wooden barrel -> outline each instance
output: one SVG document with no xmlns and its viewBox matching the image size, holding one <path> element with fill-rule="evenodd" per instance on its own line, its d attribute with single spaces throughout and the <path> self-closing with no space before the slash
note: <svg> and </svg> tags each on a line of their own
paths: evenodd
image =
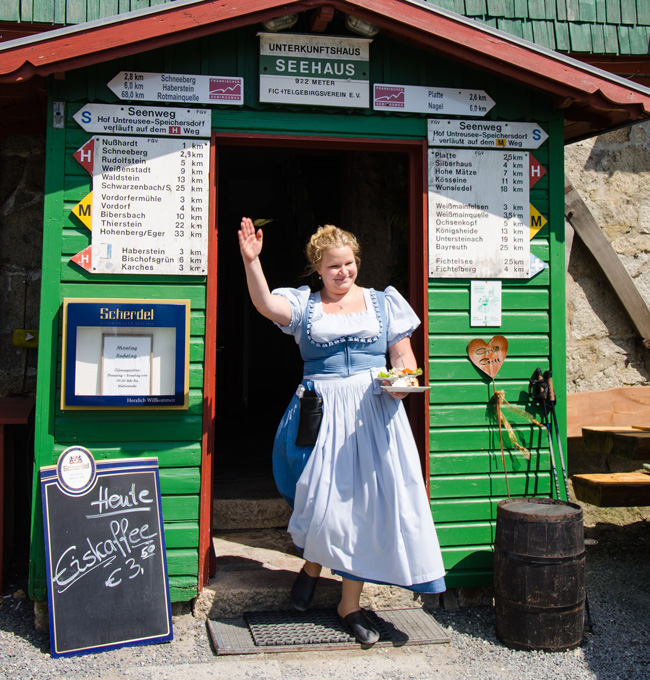
<svg viewBox="0 0 650 680">
<path fill-rule="evenodd" d="M 583 641 L 585 600 L 585 559 L 583 517 L 582 509 L 576 504 L 545 498 L 516 498 L 498 502 L 494 562 L 494 578 L 496 633 L 498 638 L 509 647 L 516 649 L 535 649 L 549 651 L 561 651 L 577 647 Z"/>
</svg>

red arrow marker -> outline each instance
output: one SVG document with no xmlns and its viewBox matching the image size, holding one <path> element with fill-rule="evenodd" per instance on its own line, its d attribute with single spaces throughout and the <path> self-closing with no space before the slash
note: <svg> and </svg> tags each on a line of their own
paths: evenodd
<svg viewBox="0 0 650 680">
<path fill-rule="evenodd" d="M 92 252 L 91 250 L 92 246 L 87 246 L 86 248 L 75 255 L 70 260 L 87 271 L 91 271 L 92 263 Z"/>
<path fill-rule="evenodd" d="M 546 174 L 547 170 L 530 154 L 529 157 L 530 176 L 530 180 L 529 187 L 531 188 Z"/>
<path fill-rule="evenodd" d="M 93 137 L 75 152 L 73 156 L 91 176 L 93 174 L 94 154 L 94 137 Z"/>
</svg>

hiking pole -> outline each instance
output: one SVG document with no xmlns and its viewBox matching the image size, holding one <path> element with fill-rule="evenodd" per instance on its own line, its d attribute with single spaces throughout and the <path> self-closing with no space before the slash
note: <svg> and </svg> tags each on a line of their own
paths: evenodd
<svg viewBox="0 0 650 680">
<path fill-rule="evenodd" d="M 542 407 L 544 416 L 543 421 L 547 431 L 550 453 L 550 460 L 551 468 L 554 480 L 557 498 L 560 499 L 560 493 L 559 482 L 555 463 L 551 429 L 549 421 L 547 405 L 548 391 L 548 383 L 544 379 L 540 368 L 536 368 L 529 382 L 529 392 L 535 400 L 539 402 Z"/>
<path fill-rule="evenodd" d="M 556 439 L 559 451 L 561 466 L 567 499 L 568 501 L 570 498 L 569 487 L 562 446 L 555 406 L 557 400 L 553 385 L 552 372 L 550 369 L 544 372 L 543 376 L 548 385 L 548 404 L 551 416 L 554 426 Z"/>
</svg>

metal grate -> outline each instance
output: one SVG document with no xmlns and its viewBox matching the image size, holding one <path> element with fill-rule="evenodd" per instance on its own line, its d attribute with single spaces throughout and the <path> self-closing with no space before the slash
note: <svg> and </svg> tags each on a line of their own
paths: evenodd
<svg viewBox="0 0 650 680">
<path fill-rule="evenodd" d="M 307 612 L 247 612 L 243 618 L 207 620 L 208 630 L 217 654 L 238 654 L 359 648 L 359 644 L 345 625 L 340 622 L 334 610 L 316 610 Z M 380 633 L 380 639 L 375 646 L 395 646 L 442 643 L 448 643 L 450 638 L 430 614 L 422 609 L 401 609 L 403 610 L 365 611 Z"/>
</svg>

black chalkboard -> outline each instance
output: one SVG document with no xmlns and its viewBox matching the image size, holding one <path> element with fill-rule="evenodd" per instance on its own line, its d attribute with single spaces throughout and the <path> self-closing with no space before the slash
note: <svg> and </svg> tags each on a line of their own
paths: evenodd
<svg viewBox="0 0 650 680">
<path fill-rule="evenodd" d="M 173 636 L 157 459 L 104 461 L 95 463 L 90 453 L 85 450 L 96 471 L 87 489 L 76 490 L 67 485 L 65 477 L 71 466 L 54 466 L 41 469 L 51 648 L 52 656 L 69 656 L 111 649 L 127 645 L 148 644 L 172 640 Z"/>
</svg>

